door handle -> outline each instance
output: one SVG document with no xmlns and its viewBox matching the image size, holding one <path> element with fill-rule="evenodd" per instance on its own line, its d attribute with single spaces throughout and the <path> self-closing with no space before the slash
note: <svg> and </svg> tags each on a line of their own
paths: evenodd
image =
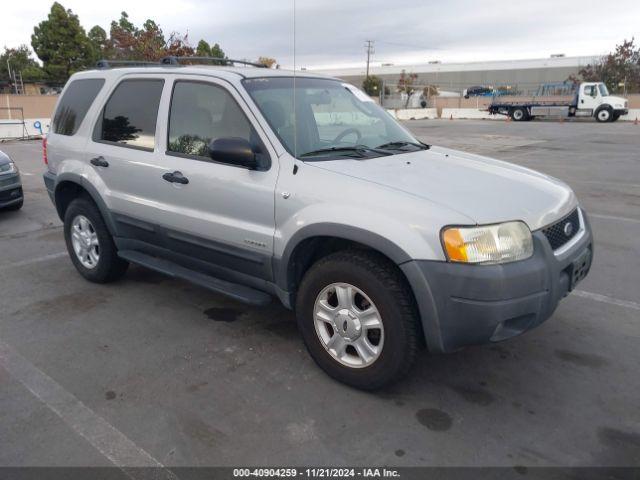
<svg viewBox="0 0 640 480">
<path fill-rule="evenodd" d="M 97 156 L 99 157 L 92 158 L 90 161 L 91 164 L 95 166 L 101 167 L 105 167 L 105 168 L 109 166 L 109 163 L 101 156 Z"/>
<path fill-rule="evenodd" d="M 185 185 L 189 183 L 189 182 L 188 178 L 184 177 L 180 171 L 176 171 L 172 172 L 168 172 L 162 175 L 163 179 L 168 182 L 181 184 Z"/>
</svg>

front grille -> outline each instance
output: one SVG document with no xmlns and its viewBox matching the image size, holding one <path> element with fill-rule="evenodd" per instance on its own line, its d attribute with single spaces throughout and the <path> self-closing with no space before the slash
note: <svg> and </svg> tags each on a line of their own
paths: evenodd
<svg viewBox="0 0 640 480">
<path fill-rule="evenodd" d="M 18 184 L 19 182 L 19 177 L 16 175 L 10 178 L 4 179 L 3 180 L 0 176 L 0 188 L 6 187 L 13 184 Z"/>
<path fill-rule="evenodd" d="M 542 232 L 546 237 L 550 244 L 552 249 L 555 250 L 563 246 L 579 232 L 580 228 L 580 221 L 577 207 L 573 212 L 559 221 L 543 229 Z"/>
<path fill-rule="evenodd" d="M 22 189 L 20 188 L 15 188 L 17 189 L 12 189 L 0 192 L 0 202 L 6 202 L 17 199 L 21 197 L 22 197 Z"/>
</svg>

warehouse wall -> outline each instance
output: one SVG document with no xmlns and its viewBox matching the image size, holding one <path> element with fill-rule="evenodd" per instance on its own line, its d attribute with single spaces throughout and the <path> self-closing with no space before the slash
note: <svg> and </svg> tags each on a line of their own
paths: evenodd
<svg viewBox="0 0 640 480">
<path fill-rule="evenodd" d="M 49 118 L 51 115 L 59 96 L 39 95 L 20 95 L 0 94 L 0 119 L 20 119 L 20 114 L 18 108 L 23 108 L 24 119 L 31 118 Z"/>
</svg>

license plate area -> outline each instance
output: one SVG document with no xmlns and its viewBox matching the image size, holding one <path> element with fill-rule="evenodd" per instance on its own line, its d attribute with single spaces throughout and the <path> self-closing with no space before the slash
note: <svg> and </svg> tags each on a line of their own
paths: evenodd
<svg viewBox="0 0 640 480">
<path fill-rule="evenodd" d="M 580 255 L 577 259 L 573 261 L 570 271 L 570 282 L 569 291 L 572 291 L 579 282 L 585 278 L 589 271 L 591 265 L 592 257 L 592 253 L 590 248 L 586 248 Z"/>
</svg>

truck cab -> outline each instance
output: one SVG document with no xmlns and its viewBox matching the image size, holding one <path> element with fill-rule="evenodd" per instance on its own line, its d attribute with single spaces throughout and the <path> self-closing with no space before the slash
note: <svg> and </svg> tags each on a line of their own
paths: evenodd
<svg viewBox="0 0 640 480">
<path fill-rule="evenodd" d="M 597 121 L 602 122 L 616 121 L 620 116 L 628 113 L 628 104 L 625 98 L 610 95 L 605 84 L 601 82 L 585 82 L 580 84 L 577 96 L 577 102 L 573 111 L 575 116 L 580 116 L 595 117 Z"/>
</svg>

